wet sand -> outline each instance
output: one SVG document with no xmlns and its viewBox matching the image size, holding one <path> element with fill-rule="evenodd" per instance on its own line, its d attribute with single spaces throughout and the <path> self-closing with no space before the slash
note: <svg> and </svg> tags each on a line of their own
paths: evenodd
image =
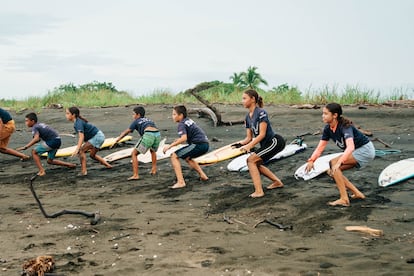
<svg viewBox="0 0 414 276">
<path fill-rule="evenodd" d="M 414 179 L 386 188 L 378 187 L 377 180 L 381 170 L 393 162 L 414 156 L 414 112 L 412 108 L 368 106 L 366 110 L 351 106 L 344 108 L 344 115 L 352 119 L 356 125 L 373 133 L 371 139 L 380 138 L 402 152 L 378 157 L 363 170 L 352 169 L 344 173 L 368 197 L 364 200 L 351 200 L 351 207 L 329 207 L 326 203 L 338 198 L 338 192 L 333 181 L 326 174 L 309 181 L 295 180 L 293 172 L 308 159 L 321 135 L 309 135 L 304 138 L 309 148 L 303 152 L 268 165 L 284 182 L 285 188 L 266 191 L 264 198 L 254 199 L 247 197 L 254 189 L 248 173 L 229 172 L 226 168 L 229 161 L 203 167 L 210 179 L 206 182 L 199 181 L 197 174 L 184 164 L 182 169 L 188 185 L 185 189 L 172 190 L 167 187 L 175 183 L 175 176 L 168 159 L 158 162 L 158 172 L 154 177 L 150 173 L 151 164 L 140 164 L 140 181 L 126 181 L 132 174 L 130 159 L 117 161 L 110 170 L 88 158 L 88 177 L 79 177 L 80 165 L 74 170 L 45 164 L 46 176 L 37 178 L 33 184 L 48 214 L 67 209 L 101 213 L 102 219 L 97 225 L 91 225 L 88 218 L 78 215 L 65 215 L 49 219 L 44 217 L 29 189 L 29 178 L 38 172 L 33 161 L 23 162 L 12 156 L 0 155 L 0 204 L 2 211 L 0 215 L 0 259 L 1 275 L 18 275 L 24 262 L 41 255 L 52 255 L 56 261 L 55 273 L 62 275 L 414 275 Z M 297 135 L 307 132 L 315 133 L 323 127 L 320 109 L 297 109 L 286 106 L 264 106 L 270 115 L 273 128 L 289 142 Z M 106 137 L 115 137 L 130 125 L 133 106 L 91 109 L 81 108 L 81 114 L 105 133 Z M 208 133 L 212 150 L 243 138 L 246 130 L 240 125 L 213 127 L 210 119 L 189 114 Z M 176 138 L 176 124 L 171 121 L 172 106 L 148 105 L 146 116 L 154 120 L 169 143 Z M 62 133 L 73 133 L 73 123 L 66 121 L 63 109 L 44 109 L 39 112 L 39 121 L 47 123 Z M 31 138 L 31 134 L 24 124 L 24 116 L 28 110 L 19 115 L 12 111 L 18 131 L 14 133 L 9 146 L 15 148 L 25 145 Z M 237 105 L 217 105 L 225 121 L 237 121 L 244 118 L 246 110 Z M 344 231 L 348 225 L 363 225 L 383 230 L 385 236 L 375 237 L 362 233 Z M 264 219 L 293 228 L 283 231 L 267 223 L 256 224 Z M 64 147 L 76 144 L 75 138 L 63 136 Z M 339 152 L 331 141 L 325 153 Z M 130 145 L 100 152 L 101 157 Z M 381 143 L 373 142 L 377 149 L 386 149 Z M 79 160 L 72 157 L 64 159 L 79 164 Z M 139 139 L 135 131 L 132 143 Z M 263 186 L 270 184 L 267 179 L 263 179 Z"/>
</svg>

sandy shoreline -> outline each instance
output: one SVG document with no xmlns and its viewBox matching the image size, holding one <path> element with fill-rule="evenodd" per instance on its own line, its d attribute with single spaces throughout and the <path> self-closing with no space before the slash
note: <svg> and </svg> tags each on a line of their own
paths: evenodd
<svg viewBox="0 0 414 276">
<path fill-rule="evenodd" d="M 79 167 L 75 170 L 45 165 L 47 176 L 34 180 L 35 188 L 47 212 L 52 213 L 64 209 L 84 210 L 88 212 L 101 211 L 102 221 L 96 225 L 90 225 L 89 220 L 81 216 L 66 215 L 53 219 L 44 219 L 30 191 L 28 179 L 37 172 L 33 162 L 22 162 L 11 156 L 0 155 L 1 172 L 0 219 L 0 263 L 2 275 L 18 275 L 24 261 L 42 255 L 52 255 L 56 260 L 56 273 L 68 275 L 350 275 L 413 275 L 414 264 L 406 262 L 414 258 L 414 179 L 388 188 L 380 188 L 377 184 L 378 174 L 390 163 L 414 156 L 414 113 L 412 108 L 370 107 L 365 110 L 347 106 L 343 113 L 358 125 L 390 144 L 402 153 L 385 155 L 377 158 L 364 170 L 351 170 L 344 173 L 368 196 L 365 200 L 352 201 L 349 208 L 327 207 L 326 202 L 335 199 L 338 193 L 332 180 L 324 175 L 308 182 L 296 180 L 293 176 L 294 170 L 306 161 L 319 140 L 319 135 L 304 137 L 309 147 L 306 151 L 269 165 L 285 184 L 285 188 L 265 192 L 265 197 L 258 199 L 247 198 L 253 189 L 249 174 L 226 171 L 227 161 L 205 167 L 205 171 L 211 179 L 206 183 L 199 181 L 197 175 L 185 166 L 183 171 L 189 187 L 177 190 L 167 189 L 176 179 L 168 159 L 158 163 L 158 175 L 150 176 L 150 164 L 140 165 L 140 181 L 126 182 L 132 171 L 128 158 L 115 163 L 111 171 L 88 159 L 88 177 L 78 177 Z M 313 133 L 322 128 L 321 110 L 294 109 L 284 106 L 265 106 L 270 115 L 273 128 L 289 142 L 299 134 L 307 132 Z M 132 107 L 115 107 L 98 109 L 81 109 L 81 114 L 103 131 L 107 137 L 115 137 L 130 124 Z M 225 126 L 214 128 L 209 118 L 197 118 L 196 114 L 190 115 L 205 129 L 210 139 L 216 138 L 219 142 L 211 142 L 211 147 L 215 149 L 242 138 L 246 132 L 241 125 Z M 171 106 L 146 105 L 147 116 L 153 119 L 168 142 L 176 137 L 176 124 L 171 121 Z M 73 124 L 66 121 L 63 110 L 45 109 L 39 113 L 39 121 L 49 124 L 62 133 L 73 133 Z M 21 114 L 12 113 L 18 129 L 9 146 L 15 148 L 30 140 L 30 133 L 24 124 L 25 111 Z M 241 106 L 218 106 L 225 121 L 241 120 L 246 112 Z M 343 230 L 350 225 L 364 225 L 383 230 L 383 238 Z M 254 225 L 264 219 L 285 225 L 292 225 L 293 229 L 282 231 L 267 223 Z M 64 146 L 72 146 L 76 140 L 67 136 L 63 138 Z M 337 152 L 337 148 L 330 142 L 326 153 Z M 373 142 L 377 149 L 386 149 L 381 143 Z M 102 157 L 117 149 L 100 151 Z M 77 157 L 67 159 L 79 164 Z M 269 183 L 263 180 L 263 187 Z"/>
</svg>

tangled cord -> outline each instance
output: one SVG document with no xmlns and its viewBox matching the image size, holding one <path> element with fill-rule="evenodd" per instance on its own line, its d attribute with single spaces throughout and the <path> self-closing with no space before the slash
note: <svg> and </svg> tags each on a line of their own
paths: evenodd
<svg viewBox="0 0 414 276">
<path fill-rule="evenodd" d="M 34 189 L 33 184 L 34 181 L 38 175 L 36 174 L 30 178 L 30 189 L 44 217 L 49 218 L 55 218 L 62 215 L 67 214 L 77 214 L 82 215 L 89 218 L 92 218 L 90 224 L 92 225 L 96 225 L 100 220 L 100 212 L 98 211 L 91 213 L 83 211 L 77 210 L 64 210 L 51 214 L 47 214 L 42 205 Z"/>
</svg>

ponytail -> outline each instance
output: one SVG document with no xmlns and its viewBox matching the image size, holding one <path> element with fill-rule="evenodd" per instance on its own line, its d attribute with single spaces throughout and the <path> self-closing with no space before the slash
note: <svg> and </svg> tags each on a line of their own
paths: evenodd
<svg viewBox="0 0 414 276">
<path fill-rule="evenodd" d="M 243 92 L 249 96 L 249 97 L 254 98 L 255 98 L 256 104 L 261 108 L 263 108 L 264 104 L 263 102 L 263 98 L 260 96 L 259 96 L 258 92 L 252 89 L 249 89 Z"/>
<path fill-rule="evenodd" d="M 263 98 L 260 96 L 258 96 L 257 101 L 257 105 L 261 108 L 263 108 L 264 104 L 263 102 Z"/>
</svg>

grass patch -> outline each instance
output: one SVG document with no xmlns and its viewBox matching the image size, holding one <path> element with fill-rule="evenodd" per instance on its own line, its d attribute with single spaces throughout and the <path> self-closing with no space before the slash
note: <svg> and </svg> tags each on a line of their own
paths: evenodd
<svg viewBox="0 0 414 276">
<path fill-rule="evenodd" d="M 46 96 L 42 97 L 30 97 L 24 100 L 10 100 L 0 99 L 0 106 L 18 111 L 27 109 L 34 110 L 59 105 L 66 107 L 74 106 L 83 107 L 119 106 L 135 104 L 188 104 L 201 103 L 187 91 L 176 93 L 166 90 L 156 90 L 147 95 L 136 97 L 127 92 L 119 91 L 110 83 L 102 83 L 95 82 L 77 86 L 71 83 L 60 86 L 48 92 Z M 342 104 L 379 104 L 391 100 L 406 100 L 410 98 L 409 94 L 413 92 L 402 88 L 394 89 L 389 97 L 381 97 L 379 92 L 369 89 L 364 89 L 357 86 L 347 86 L 341 90 L 336 86 L 327 86 L 314 90 L 309 90 L 304 93 L 296 87 L 283 84 L 268 90 L 257 89 L 263 99 L 265 104 L 287 104 L 287 105 L 308 103 L 313 104 L 323 105 L 330 102 L 336 102 Z M 224 83 L 219 81 L 207 82 L 209 88 L 199 92 L 203 98 L 211 103 L 234 104 L 240 104 L 243 91 L 244 90 L 231 83 Z"/>
</svg>

